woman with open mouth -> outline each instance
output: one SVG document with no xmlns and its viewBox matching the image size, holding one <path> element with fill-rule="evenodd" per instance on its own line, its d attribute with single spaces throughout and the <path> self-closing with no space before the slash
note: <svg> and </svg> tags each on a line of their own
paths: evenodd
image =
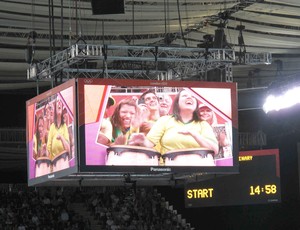
<svg viewBox="0 0 300 230">
<path fill-rule="evenodd" d="M 157 145 L 160 146 L 160 153 L 163 155 L 175 151 L 183 151 L 179 154 L 178 152 L 175 154 L 177 159 L 181 159 L 182 162 L 176 163 L 179 165 L 214 165 L 214 156 L 218 151 L 218 142 L 212 128 L 207 122 L 200 119 L 198 111 L 198 102 L 191 91 L 187 89 L 182 89 L 174 99 L 172 115 L 163 116 L 158 119 L 146 136 L 142 133 L 131 135 L 128 144 L 143 146 L 151 148 L 155 148 Z M 208 150 L 205 154 L 192 153 L 188 150 L 201 148 L 204 148 Z M 202 158 L 206 158 L 203 163 L 194 160 L 199 157 Z M 182 156 L 189 156 L 188 158 Z M 175 157 L 171 159 L 174 161 Z"/>
</svg>

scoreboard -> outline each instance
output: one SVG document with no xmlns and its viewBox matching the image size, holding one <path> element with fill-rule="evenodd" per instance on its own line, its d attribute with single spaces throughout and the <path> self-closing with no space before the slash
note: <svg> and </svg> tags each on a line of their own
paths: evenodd
<svg viewBox="0 0 300 230">
<path fill-rule="evenodd" d="M 268 150 L 260 150 L 239 152 L 239 161 L 240 169 L 238 174 L 235 174 L 218 176 L 213 179 L 187 184 L 185 187 L 185 208 L 200 207 L 236 205 L 259 204 L 273 203 L 277 203 L 281 202 L 280 172 L 279 161 L 279 149 L 270 149 Z"/>
</svg>

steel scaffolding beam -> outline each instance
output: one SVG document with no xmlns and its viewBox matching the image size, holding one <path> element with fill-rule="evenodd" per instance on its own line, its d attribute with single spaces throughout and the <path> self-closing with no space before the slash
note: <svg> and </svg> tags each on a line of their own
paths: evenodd
<svg viewBox="0 0 300 230">
<path fill-rule="evenodd" d="M 271 64 L 272 62 L 272 57 L 271 53 L 246 53 L 245 56 L 245 63 L 246 65 L 250 65 L 267 64 Z"/>
<path fill-rule="evenodd" d="M 94 78 L 100 77 L 109 78 L 139 78 L 176 80 L 177 79 L 187 79 L 195 75 L 201 75 L 203 80 L 207 80 L 205 75 L 208 70 L 219 68 L 225 70 L 225 79 L 221 77 L 220 81 L 233 82 L 232 68 L 232 64 L 236 62 L 235 53 L 233 49 L 223 49 L 215 48 L 211 49 L 199 48 L 166 47 L 154 46 L 127 46 L 105 45 L 76 44 L 64 50 L 41 62 L 36 63 L 32 63 L 27 71 L 27 79 L 40 80 L 53 79 L 58 72 L 63 73 L 63 78 L 85 77 Z M 247 64 L 270 64 L 271 60 L 271 54 L 263 53 L 257 53 L 246 55 Z M 83 63 L 94 63 L 96 68 L 87 67 L 83 68 L 79 65 Z M 96 66 L 102 65 L 98 69 Z"/>
</svg>

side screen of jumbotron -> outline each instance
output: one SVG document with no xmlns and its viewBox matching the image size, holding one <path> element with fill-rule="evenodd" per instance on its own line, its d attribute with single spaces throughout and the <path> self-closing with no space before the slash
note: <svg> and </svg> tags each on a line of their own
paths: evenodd
<svg viewBox="0 0 300 230">
<path fill-rule="evenodd" d="M 240 205 L 263 204 L 272 204 L 281 202 L 280 170 L 279 159 L 279 149 L 269 149 L 267 150 L 257 150 L 240 152 L 239 158 L 240 164 L 240 170 L 239 174 L 227 175 L 217 177 L 213 179 L 199 182 L 190 183 L 185 186 L 185 206 L 188 208 L 202 207 L 217 206 Z"/>
<path fill-rule="evenodd" d="M 26 102 L 26 121 L 27 143 L 28 180 L 28 185 L 33 185 L 62 177 L 78 171 L 77 169 L 76 124 L 76 107 L 75 103 L 76 87 L 76 80 L 71 80 L 48 91 L 37 96 Z"/>
<path fill-rule="evenodd" d="M 139 173 L 208 172 L 217 173 L 238 171 L 237 140 L 237 95 L 235 83 L 161 81 L 143 80 L 109 79 L 78 79 L 79 123 L 80 148 L 81 156 L 80 170 L 84 172 L 126 172 Z"/>
</svg>

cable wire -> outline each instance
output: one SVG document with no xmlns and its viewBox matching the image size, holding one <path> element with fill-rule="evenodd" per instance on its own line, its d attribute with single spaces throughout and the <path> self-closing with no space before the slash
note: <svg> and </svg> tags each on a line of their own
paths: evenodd
<svg viewBox="0 0 300 230">
<path fill-rule="evenodd" d="M 177 4 L 178 16 L 179 23 L 181 35 L 185 45 L 186 48 L 187 46 L 187 45 L 185 37 L 183 32 L 182 23 L 181 17 L 179 4 L 179 0 L 177 0 Z"/>
</svg>

